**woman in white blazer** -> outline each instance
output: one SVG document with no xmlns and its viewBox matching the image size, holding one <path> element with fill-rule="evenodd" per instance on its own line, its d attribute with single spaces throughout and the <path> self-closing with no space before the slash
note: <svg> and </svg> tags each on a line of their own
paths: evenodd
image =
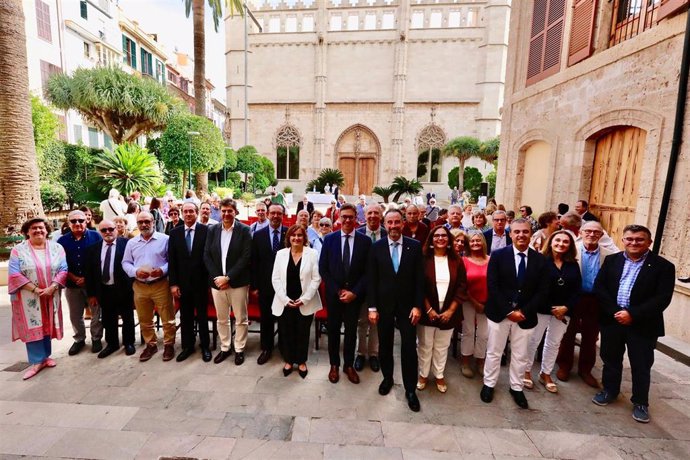
<svg viewBox="0 0 690 460">
<path fill-rule="evenodd" d="M 286 233 L 286 248 L 277 252 L 272 275 L 272 282 L 275 292 L 272 308 L 273 314 L 278 317 L 279 331 L 279 346 L 285 363 L 283 373 L 286 377 L 292 372 L 294 363 L 298 365 L 299 375 L 304 379 L 308 372 L 306 362 L 308 354 L 310 331 L 314 313 L 322 308 L 320 296 L 318 291 L 321 280 L 318 263 L 318 252 L 309 247 L 306 231 L 301 225 L 293 225 Z"/>
</svg>

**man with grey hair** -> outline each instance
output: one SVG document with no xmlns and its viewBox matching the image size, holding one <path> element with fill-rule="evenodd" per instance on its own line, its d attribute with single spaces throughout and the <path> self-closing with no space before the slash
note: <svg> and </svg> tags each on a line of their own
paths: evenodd
<svg viewBox="0 0 690 460">
<path fill-rule="evenodd" d="M 268 226 L 269 222 L 267 218 L 267 211 L 266 204 L 260 201 L 255 204 L 255 213 L 257 217 L 256 221 L 250 225 L 250 233 L 253 237 L 254 233 L 259 230 Z"/>
<path fill-rule="evenodd" d="M 505 211 L 497 210 L 492 215 L 492 228 L 484 232 L 483 234 L 486 241 L 487 254 L 488 254 L 512 244 L 511 236 L 506 232 L 507 216 Z"/>
<path fill-rule="evenodd" d="M 462 208 L 458 205 L 451 205 L 448 209 L 448 221 L 444 226 L 450 230 L 455 229 L 462 229 L 462 221 L 463 213 Z"/>
<path fill-rule="evenodd" d="M 68 220 L 70 231 L 58 239 L 58 243 L 62 245 L 65 251 L 68 268 L 67 284 L 65 291 L 65 296 L 68 304 L 73 333 L 74 342 L 67 353 L 72 356 L 80 352 L 85 346 L 86 331 L 83 317 L 85 308 L 89 308 L 91 314 L 90 329 L 92 344 L 92 352 L 97 353 L 102 350 L 103 327 L 101 321 L 101 311 L 99 305 L 95 304 L 89 307 L 86 285 L 87 249 L 103 240 L 97 231 L 87 229 L 85 213 L 77 209 L 68 214 Z"/>
<path fill-rule="evenodd" d="M 574 235 L 576 244 L 582 243 L 582 236 L 580 233 L 580 229 L 582 225 L 583 221 L 582 217 L 575 211 L 568 211 L 560 217 L 559 223 L 562 229 L 568 230 Z M 598 242 L 599 246 L 605 248 L 614 254 L 621 251 L 616 245 L 611 237 L 603 229 L 603 233 Z"/>
</svg>

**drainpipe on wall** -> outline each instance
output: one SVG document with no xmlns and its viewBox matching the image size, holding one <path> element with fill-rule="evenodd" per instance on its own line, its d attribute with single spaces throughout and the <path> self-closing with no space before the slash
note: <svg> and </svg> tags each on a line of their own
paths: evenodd
<svg viewBox="0 0 690 460">
<path fill-rule="evenodd" d="M 688 85 L 688 79 L 690 67 L 690 10 L 686 14 L 686 25 L 684 39 L 684 44 L 680 72 L 674 128 L 671 149 L 667 173 L 666 178 L 652 250 L 655 254 L 659 254 L 664 228 L 666 222 L 677 162 L 680 152 L 682 141 Z"/>
</svg>

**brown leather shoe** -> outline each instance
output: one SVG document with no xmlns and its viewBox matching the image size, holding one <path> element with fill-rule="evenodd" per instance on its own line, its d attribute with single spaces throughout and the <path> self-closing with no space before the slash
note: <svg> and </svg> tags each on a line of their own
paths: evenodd
<svg viewBox="0 0 690 460">
<path fill-rule="evenodd" d="M 563 368 L 559 368 L 556 374 L 556 377 L 561 381 L 565 382 L 569 380 L 569 376 L 570 372 L 569 370 Z"/>
<path fill-rule="evenodd" d="M 578 373 L 578 374 L 586 384 L 594 388 L 600 388 L 599 382 L 596 379 L 591 373 L 587 372 L 588 373 Z"/>
<path fill-rule="evenodd" d="M 338 382 L 339 380 L 339 371 L 338 366 L 332 366 L 334 365 L 330 366 L 330 370 L 328 376 L 329 381 L 334 384 Z"/>
<path fill-rule="evenodd" d="M 349 381 L 354 384 L 359 384 L 360 380 L 358 375 L 354 368 L 351 366 L 344 369 L 344 372 L 347 376 Z"/>
<path fill-rule="evenodd" d="M 175 355 L 174 346 L 173 344 L 167 344 L 164 346 L 163 361 L 169 361 L 173 359 Z"/>
<path fill-rule="evenodd" d="M 141 354 L 139 358 L 140 362 L 144 362 L 150 360 L 152 356 L 156 353 L 157 353 L 158 349 L 156 345 L 147 345 L 143 352 Z"/>
</svg>

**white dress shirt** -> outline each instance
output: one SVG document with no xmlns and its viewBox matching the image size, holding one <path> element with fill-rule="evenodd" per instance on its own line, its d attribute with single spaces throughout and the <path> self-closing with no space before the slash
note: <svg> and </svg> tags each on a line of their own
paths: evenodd
<svg viewBox="0 0 690 460">
<path fill-rule="evenodd" d="M 350 249 L 350 261 L 351 263 L 354 247 L 355 231 L 354 231 L 349 234 L 350 236 L 351 237 L 346 240 L 345 235 L 347 235 L 345 232 L 341 231 L 341 254 L 344 254 L 344 249 L 345 241 L 347 241 L 349 245 Z"/>
<path fill-rule="evenodd" d="M 514 259 L 515 266 L 516 270 L 516 274 L 517 274 L 519 269 L 519 265 L 521 261 L 519 254 L 524 254 L 525 256 L 524 261 L 525 259 L 525 267 L 527 266 L 528 262 L 528 254 L 529 248 L 521 252 L 513 245 Z"/>
<path fill-rule="evenodd" d="M 231 241 L 234 227 L 234 220 L 232 225 L 228 230 L 223 226 L 221 229 L 221 256 L 222 268 L 223 274 L 226 274 L 226 263 L 227 255 Z"/>
<path fill-rule="evenodd" d="M 506 232 L 504 231 L 503 235 L 499 236 L 496 232 L 492 230 L 493 234 L 492 235 L 491 252 L 506 247 L 507 243 L 506 238 Z"/>
</svg>

